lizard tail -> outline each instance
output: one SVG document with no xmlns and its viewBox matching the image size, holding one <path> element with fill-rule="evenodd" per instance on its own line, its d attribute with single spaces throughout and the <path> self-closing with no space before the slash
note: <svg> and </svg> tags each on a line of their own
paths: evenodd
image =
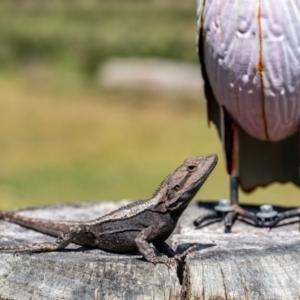
<svg viewBox="0 0 300 300">
<path fill-rule="evenodd" d="M 56 220 L 48 220 L 28 217 L 23 215 L 19 213 L 6 211 L 0 211 L 0 219 L 13 223 L 41 232 L 57 237 L 66 232 L 73 226 L 77 224 L 76 222 Z"/>
</svg>

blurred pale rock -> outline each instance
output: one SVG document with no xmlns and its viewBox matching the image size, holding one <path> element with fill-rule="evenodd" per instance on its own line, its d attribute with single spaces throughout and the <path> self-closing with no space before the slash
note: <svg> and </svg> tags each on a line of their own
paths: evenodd
<svg viewBox="0 0 300 300">
<path fill-rule="evenodd" d="M 98 71 L 97 80 L 98 84 L 106 87 L 115 88 L 143 89 L 148 90 L 152 90 L 162 92 L 172 92 L 176 93 L 180 92 L 190 94 L 196 94 L 201 95 L 203 92 L 203 84 L 199 64 L 189 64 L 157 59 L 114 59 L 102 64 Z"/>
</svg>

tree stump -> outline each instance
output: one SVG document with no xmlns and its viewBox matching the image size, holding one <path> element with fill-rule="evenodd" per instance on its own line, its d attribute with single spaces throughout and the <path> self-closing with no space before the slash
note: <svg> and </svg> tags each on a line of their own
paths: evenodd
<svg viewBox="0 0 300 300">
<path fill-rule="evenodd" d="M 288 224 L 271 230 L 264 228 L 255 228 L 237 219 L 231 234 L 223 234 L 224 228 L 222 223 L 215 223 L 198 230 L 194 229 L 193 220 L 211 207 L 207 203 L 200 202 L 191 204 L 182 216 L 176 229 L 168 242 L 175 248 L 184 248 L 187 244 L 199 243 L 199 247 L 186 258 L 183 272 L 178 272 L 173 268 L 160 264 L 154 265 L 143 260 L 139 253 L 127 254 L 115 254 L 95 249 L 89 249 L 73 244 L 60 252 L 25 254 L 15 255 L 11 252 L 0 252 L 0 299 L 123 299 L 127 300 L 138 299 L 253 299 L 300 299 L 300 262 L 299 223 Z M 32 217 L 83 221 L 97 218 L 125 203 L 118 204 L 99 202 L 65 205 L 27 209 L 20 212 Z M 10 245 L 53 241 L 55 238 L 0 220 L 0 245 Z"/>
</svg>

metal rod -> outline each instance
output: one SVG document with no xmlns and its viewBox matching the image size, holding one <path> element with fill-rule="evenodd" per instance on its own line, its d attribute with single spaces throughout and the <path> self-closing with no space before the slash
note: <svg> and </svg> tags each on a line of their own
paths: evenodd
<svg viewBox="0 0 300 300">
<path fill-rule="evenodd" d="M 232 205 L 238 204 L 239 200 L 238 187 L 239 189 L 239 181 L 238 177 L 230 177 L 230 200 Z"/>
</svg>

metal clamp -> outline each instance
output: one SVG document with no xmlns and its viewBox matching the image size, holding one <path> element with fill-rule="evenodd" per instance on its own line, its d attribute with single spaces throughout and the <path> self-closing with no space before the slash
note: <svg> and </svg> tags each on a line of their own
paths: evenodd
<svg viewBox="0 0 300 300">
<path fill-rule="evenodd" d="M 265 205 L 260 206 L 260 212 L 257 213 L 257 217 L 260 219 L 271 219 L 277 216 L 278 212 L 275 210 L 274 210 L 272 205 L 267 204 Z"/>
<path fill-rule="evenodd" d="M 214 207 L 214 209 L 218 212 L 229 212 L 234 210 L 234 206 L 232 205 L 231 204 L 230 200 L 226 199 L 222 199 L 217 203 L 219 204 Z"/>
</svg>

